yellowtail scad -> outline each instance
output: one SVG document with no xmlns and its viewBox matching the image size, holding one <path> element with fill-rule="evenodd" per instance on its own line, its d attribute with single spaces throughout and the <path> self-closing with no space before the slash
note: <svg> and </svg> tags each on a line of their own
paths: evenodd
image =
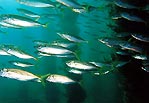
<svg viewBox="0 0 149 103">
<path fill-rule="evenodd" d="M 0 17 L 0 24 L 7 27 L 7 26 L 10 27 L 19 27 L 17 28 L 26 27 L 36 27 L 41 26 L 45 27 L 48 25 L 40 23 L 37 21 L 35 21 L 32 19 L 18 15 L 12 14 L 1 14 Z"/>
<path fill-rule="evenodd" d="M 0 76 L 3 77 L 7 78 L 14 79 L 21 81 L 32 81 L 41 82 L 39 77 L 29 72 L 23 70 L 10 68 L 11 69 L 2 69 L 0 72 Z"/>
</svg>

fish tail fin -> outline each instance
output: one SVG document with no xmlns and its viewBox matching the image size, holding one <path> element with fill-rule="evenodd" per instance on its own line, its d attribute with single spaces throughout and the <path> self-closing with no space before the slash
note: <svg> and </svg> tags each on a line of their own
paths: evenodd
<svg viewBox="0 0 149 103">
<path fill-rule="evenodd" d="M 84 41 L 85 43 L 89 43 L 89 41 Z"/>
<path fill-rule="evenodd" d="M 42 85 L 45 87 L 46 85 L 46 78 L 51 74 L 45 74 L 47 75 L 40 76 L 40 80 Z"/>
<path fill-rule="evenodd" d="M 83 8 L 86 10 L 84 11 L 90 12 L 88 11 L 95 10 L 104 10 L 104 6 L 96 7 L 91 6 L 89 5 L 85 5 Z"/>
<path fill-rule="evenodd" d="M 37 57 L 32 58 L 36 61 L 40 60 L 39 59 L 38 57 L 36 58 Z"/>
<path fill-rule="evenodd" d="M 78 60 L 80 60 L 80 58 L 77 53 L 73 52 L 73 53 L 77 59 Z"/>
<path fill-rule="evenodd" d="M 34 20 L 37 21 L 41 18 L 39 17 L 38 17 Z"/>
<path fill-rule="evenodd" d="M 62 5 L 61 4 L 57 4 L 56 7 L 56 8 L 60 8 Z"/>
<path fill-rule="evenodd" d="M 47 28 L 49 24 L 49 23 L 50 22 L 46 23 L 43 25 L 41 25 L 45 28 Z"/>
<path fill-rule="evenodd" d="M 105 6 L 101 6 L 97 7 L 97 10 L 101 10 L 99 11 L 104 10 Z"/>
<path fill-rule="evenodd" d="M 3 31 L 0 30 L 0 35 L 1 33 L 4 34 L 9 34 L 7 32 Z"/>
<path fill-rule="evenodd" d="M 88 12 L 91 6 L 87 5 L 83 7 L 86 12 Z"/>
<path fill-rule="evenodd" d="M 78 83 L 82 88 L 83 86 L 83 80 L 78 81 L 75 83 Z"/>
</svg>

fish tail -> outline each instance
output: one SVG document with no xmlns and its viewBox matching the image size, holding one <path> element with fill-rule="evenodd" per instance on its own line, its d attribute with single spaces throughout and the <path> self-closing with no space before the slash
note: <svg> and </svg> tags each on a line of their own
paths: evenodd
<svg viewBox="0 0 149 103">
<path fill-rule="evenodd" d="M 34 58 L 36 57 L 32 58 L 37 61 L 38 61 L 39 58 Z"/>
<path fill-rule="evenodd" d="M 89 43 L 89 41 L 84 41 L 85 43 Z"/>
<path fill-rule="evenodd" d="M 80 58 L 75 52 L 73 53 L 77 59 L 78 60 L 80 60 Z"/>
<path fill-rule="evenodd" d="M 46 85 L 46 78 L 51 74 L 47 74 L 40 77 L 41 84 L 45 87 Z"/>
<path fill-rule="evenodd" d="M 37 21 L 41 18 L 39 17 L 34 20 Z"/>
<path fill-rule="evenodd" d="M 86 11 L 88 12 L 92 10 L 92 9 L 97 10 L 104 10 L 104 6 L 97 7 L 93 7 L 93 6 L 88 5 L 83 7 L 85 10 Z"/>
<path fill-rule="evenodd" d="M 104 6 L 100 6 L 96 8 L 98 9 L 96 10 L 104 10 Z"/>
<path fill-rule="evenodd" d="M 57 9 L 61 8 L 61 4 L 57 4 L 56 7 L 57 8 L 59 8 Z"/>
<path fill-rule="evenodd" d="M 43 28 L 47 28 L 49 24 L 50 23 L 47 23 L 41 26 L 45 27 Z"/>
<path fill-rule="evenodd" d="M 87 6 L 85 6 L 83 7 L 86 12 L 88 12 L 90 7 L 88 4 Z"/>
</svg>

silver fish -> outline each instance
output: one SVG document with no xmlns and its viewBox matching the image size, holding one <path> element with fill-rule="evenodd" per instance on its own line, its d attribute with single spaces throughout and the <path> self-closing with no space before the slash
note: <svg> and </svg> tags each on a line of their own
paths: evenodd
<svg viewBox="0 0 149 103">
<path fill-rule="evenodd" d="M 120 68 L 124 66 L 130 62 L 131 61 L 119 61 L 115 63 L 115 67 L 118 68 Z"/>
<path fill-rule="evenodd" d="M 51 44 L 45 41 L 39 40 L 35 40 L 33 41 L 36 45 L 41 46 L 47 46 Z"/>
<path fill-rule="evenodd" d="M 122 33 L 118 33 L 117 32 L 116 37 L 123 38 L 127 37 L 131 35 L 131 33 L 127 32 L 120 32 Z"/>
<path fill-rule="evenodd" d="M 71 10 L 77 13 L 85 13 L 86 11 L 86 10 L 82 8 L 83 9 L 76 9 L 74 8 Z"/>
<path fill-rule="evenodd" d="M 0 55 L 5 55 L 10 56 L 12 55 L 8 53 L 3 49 L 5 49 L 4 45 L 0 45 Z"/>
<path fill-rule="evenodd" d="M 7 32 L 0 30 L 0 34 L 7 34 Z"/>
<path fill-rule="evenodd" d="M 50 4 L 51 2 L 44 0 L 15 0 L 18 2 L 21 4 L 22 4 L 33 7 L 54 7 L 54 5 Z"/>
<path fill-rule="evenodd" d="M 18 11 L 23 14 L 29 17 L 36 18 L 40 18 L 40 15 L 31 11 L 30 11 L 26 9 L 21 8 L 17 8 L 17 12 Z"/>
<path fill-rule="evenodd" d="M 55 57 L 66 58 L 74 58 L 76 56 L 69 54 L 47 54 L 42 52 L 38 52 L 38 55 L 42 56 L 40 57 L 39 58 L 47 56 Z"/>
<path fill-rule="evenodd" d="M 76 42 L 79 43 L 84 42 L 88 43 L 89 42 L 82 39 L 83 38 L 73 36 L 66 34 L 57 33 L 58 35 L 62 37 L 62 38 L 72 42 Z"/>
<path fill-rule="evenodd" d="M 2 25 L 1 23 L 5 23 L 11 25 L 13 25 L 19 27 L 32 27 L 41 26 L 46 27 L 47 25 L 46 24 L 42 24 L 29 18 L 17 15 L 11 14 L 4 14 L 0 15 L 0 23 Z"/>
<path fill-rule="evenodd" d="M 140 68 L 147 72 L 149 72 L 149 66 L 144 66 Z"/>
<path fill-rule="evenodd" d="M 78 9 L 82 9 L 83 7 L 79 4 L 78 3 L 71 0 L 55 0 L 58 2 L 68 7 Z"/>
<path fill-rule="evenodd" d="M 24 67 L 30 67 L 35 65 L 32 64 L 27 62 L 17 61 L 10 61 L 8 62 L 16 66 L 22 67 L 26 68 Z"/>
<path fill-rule="evenodd" d="M 121 48 L 121 49 L 126 50 L 134 51 L 135 52 L 142 53 L 143 51 L 143 49 L 139 46 L 132 43 L 127 43 L 123 44 L 120 44 Z"/>
<path fill-rule="evenodd" d="M 100 68 L 101 67 L 106 67 L 104 66 L 109 67 L 112 65 L 106 63 L 94 62 L 88 62 L 90 63 L 94 65 L 95 65 L 95 66 Z"/>
<path fill-rule="evenodd" d="M 5 45 L 6 46 L 2 49 L 5 51 L 9 54 L 10 54 L 19 58 L 26 59 L 33 59 L 38 60 L 36 58 L 26 53 L 21 50 L 20 50 L 17 48 L 13 46 Z"/>
<path fill-rule="evenodd" d="M 92 65 L 88 63 L 82 62 L 75 60 L 70 60 L 72 61 L 67 61 L 66 64 L 68 67 L 73 68 L 80 70 L 86 70 L 84 71 L 89 70 L 89 71 L 92 70 L 97 70 L 97 67 Z"/>
<path fill-rule="evenodd" d="M 3 77 L 10 78 L 11 79 L 15 79 L 21 81 L 32 81 L 41 82 L 39 77 L 29 72 L 23 70 L 17 69 L 2 69 L 0 72 L 0 76 Z"/>
<path fill-rule="evenodd" d="M 149 60 L 146 60 L 142 62 L 142 65 L 145 66 L 149 66 Z"/>
<path fill-rule="evenodd" d="M 125 41 L 113 38 L 103 38 L 98 40 L 100 41 L 100 42 L 108 46 L 109 47 L 119 47 L 120 44 L 125 44 L 127 42 Z"/>
<path fill-rule="evenodd" d="M 50 44 L 52 45 L 58 46 L 66 48 L 71 48 L 77 45 L 75 43 L 65 42 L 59 41 L 55 41 Z"/>
<path fill-rule="evenodd" d="M 68 69 L 68 72 L 75 74 L 81 74 L 85 73 L 85 72 L 74 69 Z"/>
<path fill-rule="evenodd" d="M 55 46 L 47 46 L 45 47 L 39 47 L 36 49 L 40 52 L 47 54 L 52 54 L 56 55 L 63 54 L 73 54 L 73 52 L 67 49 L 61 47 Z"/>
<path fill-rule="evenodd" d="M 52 74 L 50 75 L 45 79 L 49 82 L 57 83 L 66 84 L 70 84 L 75 83 L 77 82 L 65 76 L 56 74 Z"/>
<path fill-rule="evenodd" d="M 148 60 L 149 58 L 149 56 L 148 56 L 144 54 L 138 54 L 131 56 L 136 59 L 143 60 Z"/>
<path fill-rule="evenodd" d="M 124 56 L 131 56 L 131 53 L 129 53 L 126 51 L 122 50 L 118 50 L 117 52 L 116 50 L 116 54 Z"/>
<path fill-rule="evenodd" d="M 121 17 L 126 19 L 130 21 L 141 22 L 142 23 L 146 23 L 143 19 L 135 15 L 132 15 L 128 13 L 124 12 L 122 14 L 121 12 Z"/>
<path fill-rule="evenodd" d="M 138 34 L 131 34 L 132 37 L 140 41 L 147 42 L 149 42 L 149 37 L 144 35 Z"/>
<path fill-rule="evenodd" d="M 20 29 L 22 27 L 19 26 L 7 23 L 4 21 L 0 21 L 0 26 L 4 28 L 13 28 Z"/>
<path fill-rule="evenodd" d="M 10 56 L 12 55 L 8 53 L 4 50 L 0 50 L 0 55 L 5 55 Z"/>
<path fill-rule="evenodd" d="M 116 0 L 114 3 L 115 5 L 122 8 L 131 9 L 137 9 L 139 8 L 135 6 L 127 3 L 122 0 Z"/>
</svg>

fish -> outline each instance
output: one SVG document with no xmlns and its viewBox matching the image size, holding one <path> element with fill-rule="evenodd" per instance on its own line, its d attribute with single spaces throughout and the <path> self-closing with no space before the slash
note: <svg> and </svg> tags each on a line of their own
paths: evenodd
<svg viewBox="0 0 149 103">
<path fill-rule="evenodd" d="M 127 43 L 123 44 L 120 44 L 121 48 L 121 49 L 126 50 L 135 51 L 133 52 L 142 53 L 143 52 L 143 48 L 142 48 L 139 46 L 135 44 L 131 43 Z"/>
<path fill-rule="evenodd" d="M 3 50 L 12 55 L 19 58 L 26 59 L 31 59 L 38 60 L 36 58 L 32 56 L 27 53 L 25 53 L 25 52 L 21 50 L 16 47 L 8 45 L 5 45 L 4 49 L 3 47 Z"/>
<path fill-rule="evenodd" d="M 74 69 L 68 69 L 67 70 L 69 73 L 78 74 L 80 75 L 86 72 L 83 71 L 81 71 Z"/>
<path fill-rule="evenodd" d="M 21 27 L 19 26 L 7 23 L 4 21 L 0 21 L 0 26 L 4 28 L 12 28 L 21 29 Z"/>
<path fill-rule="evenodd" d="M 51 54 L 41 53 L 43 52 L 38 52 L 38 55 L 42 56 L 38 58 L 40 58 L 44 56 L 51 56 Z"/>
<path fill-rule="evenodd" d="M 113 63 L 113 66 L 117 68 L 120 68 L 124 66 L 130 62 L 130 60 L 128 61 L 116 61 L 116 63 Z"/>
<path fill-rule="evenodd" d="M 64 16 L 62 14 L 54 13 L 44 13 L 46 14 L 41 14 L 40 16 L 47 19 L 51 19 L 59 17 L 60 17 Z"/>
<path fill-rule="evenodd" d="M 30 81 L 41 82 L 39 77 L 29 72 L 23 70 L 11 68 L 8 69 L 4 68 L 5 69 L 1 69 L 0 72 L 0 76 L 3 77 L 7 78 L 14 79 L 21 81 Z"/>
<path fill-rule="evenodd" d="M 148 56 L 144 54 L 138 54 L 131 56 L 136 59 L 143 60 L 148 60 L 149 58 L 149 56 Z"/>
<path fill-rule="evenodd" d="M 138 7 L 127 3 L 122 0 L 117 0 L 113 2 L 115 3 L 114 4 L 119 7 L 127 9 L 138 9 Z"/>
<path fill-rule="evenodd" d="M 17 2 L 24 5 L 33 7 L 42 8 L 47 7 L 45 8 L 49 7 L 53 7 L 51 8 L 55 7 L 50 1 L 42 0 L 16 0 Z"/>
<path fill-rule="evenodd" d="M 40 57 L 39 58 L 47 56 L 51 56 L 52 57 L 53 56 L 54 57 L 67 58 L 72 58 L 76 56 L 69 54 L 47 54 L 42 52 L 38 52 L 38 55 L 42 56 Z"/>
<path fill-rule="evenodd" d="M 39 40 L 33 40 L 33 44 L 34 43 L 39 46 L 47 46 L 51 44 L 45 41 Z"/>
<path fill-rule="evenodd" d="M 142 63 L 143 66 L 149 66 L 149 60 L 144 60 Z"/>
<path fill-rule="evenodd" d="M 52 54 L 54 55 L 67 54 L 65 55 L 70 54 L 75 54 L 73 52 L 69 50 L 62 47 L 56 46 L 44 46 L 46 47 L 39 46 L 41 47 L 37 47 L 37 51 L 47 54 Z"/>
<path fill-rule="evenodd" d="M 81 5 L 74 1 L 70 0 L 56 0 L 57 2 L 70 8 L 78 9 L 82 9 L 83 7 Z"/>
<path fill-rule="evenodd" d="M 112 19 L 113 20 L 117 20 L 123 18 L 119 15 L 115 15 L 117 16 L 113 16 Z M 111 27 L 111 26 L 110 25 L 110 27 Z"/>
<path fill-rule="evenodd" d="M 127 42 L 119 39 L 106 37 L 107 38 L 98 39 L 99 41 L 109 47 L 119 47 L 120 44 L 125 44 Z"/>
<path fill-rule="evenodd" d="M 10 56 L 12 55 L 8 53 L 4 50 L 0 50 L 0 55 L 5 55 Z"/>
<path fill-rule="evenodd" d="M 0 45 L 0 55 L 1 55 L 11 56 L 12 55 L 8 53 L 3 49 L 5 49 L 4 45 Z"/>
<path fill-rule="evenodd" d="M 120 14 L 122 18 L 127 19 L 127 20 L 136 22 L 145 23 L 146 25 L 146 21 L 145 21 L 141 18 L 135 15 L 130 14 L 125 12 L 124 12 Z"/>
<path fill-rule="evenodd" d="M 94 72 L 93 74 L 98 76 L 99 75 L 104 75 L 110 73 L 110 71 L 106 71 L 101 73 L 99 72 Z"/>
<path fill-rule="evenodd" d="M 59 41 L 55 41 L 50 44 L 52 45 L 58 46 L 66 48 L 71 48 L 77 45 L 75 43 L 65 42 Z"/>
<path fill-rule="evenodd" d="M 88 62 L 90 63 L 94 65 L 95 65 L 95 66 L 100 68 L 101 67 L 106 67 L 104 66 L 109 67 L 111 66 L 111 65 L 107 63 L 95 62 Z"/>
<path fill-rule="evenodd" d="M 83 38 L 73 36 L 71 35 L 58 33 L 57 34 L 64 39 L 68 40 L 69 41 L 79 43 L 84 42 L 88 43 L 89 42 L 82 39 Z"/>
<path fill-rule="evenodd" d="M 29 17 L 34 18 L 39 18 L 42 17 L 38 14 L 26 9 L 21 8 L 17 8 L 17 11 Z"/>
<path fill-rule="evenodd" d="M 73 68 L 80 70 L 88 71 L 97 70 L 97 67 L 92 65 L 88 63 L 82 62 L 75 60 L 69 60 L 71 61 L 67 61 L 66 64 L 68 67 Z"/>
<path fill-rule="evenodd" d="M 97 76 L 102 75 L 108 74 L 108 73 L 112 72 L 115 68 L 112 66 L 105 66 L 101 67 L 98 71 L 93 71 L 92 74 Z"/>
<path fill-rule="evenodd" d="M 77 13 L 85 13 L 86 11 L 86 10 L 82 8 L 83 9 L 78 9 L 74 8 L 71 10 Z"/>
<path fill-rule="evenodd" d="M 142 66 L 141 69 L 147 72 L 149 72 L 149 66 Z"/>
<path fill-rule="evenodd" d="M 25 68 L 26 67 L 31 67 L 35 65 L 32 64 L 27 62 L 17 61 L 10 61 L 8 62 L 16 66 Z"/>
<path fill-rule="evenodd" d="M 118 50 L 117 49 L 116 54 L 124 56 L 131 56 L 131 53 L 127 53 L 129 52 L 122 50 Z"/>
<path fill-rule="evenodd" d="M 47 24 L 42 24 L 29 18 L 17 15 L 11 14 L 3 14 L 1 15 L 0 16 L 0 22 L 2 22 L 3 24 L 3 22 L 7 24 L 13 25 L 19 27 L 39 27 L 37 26 L 47 27 Z"/>
<path fill-rule="evenodd" d="M 55 83 L 66 84 L 70 84 L 77 83 L 77 82 L 71 79 L 66 76 L 57 74 L 50 74 L 46 79 L 46 81 Z"/>
<path fill-rule="evenodd" d="M 140 41 L 145 42 L 149 42 L 149 37 L 144 35 L 138 34 L 131 34 L 132 37 Z"/>
<path fill-rule="evenodd" d="M 131 35 L 131 33 L 127 32 L 120 32 L 122 33 L 117 33 L 115 36 L 119 38 L 123 38 L 127 37 Z"/>
<path fill-rule="evenodd" d="M 7 32 L 5 32 L 1 30 L 0 29 L 0 34 L 7 34 Z"/>
</svg>

